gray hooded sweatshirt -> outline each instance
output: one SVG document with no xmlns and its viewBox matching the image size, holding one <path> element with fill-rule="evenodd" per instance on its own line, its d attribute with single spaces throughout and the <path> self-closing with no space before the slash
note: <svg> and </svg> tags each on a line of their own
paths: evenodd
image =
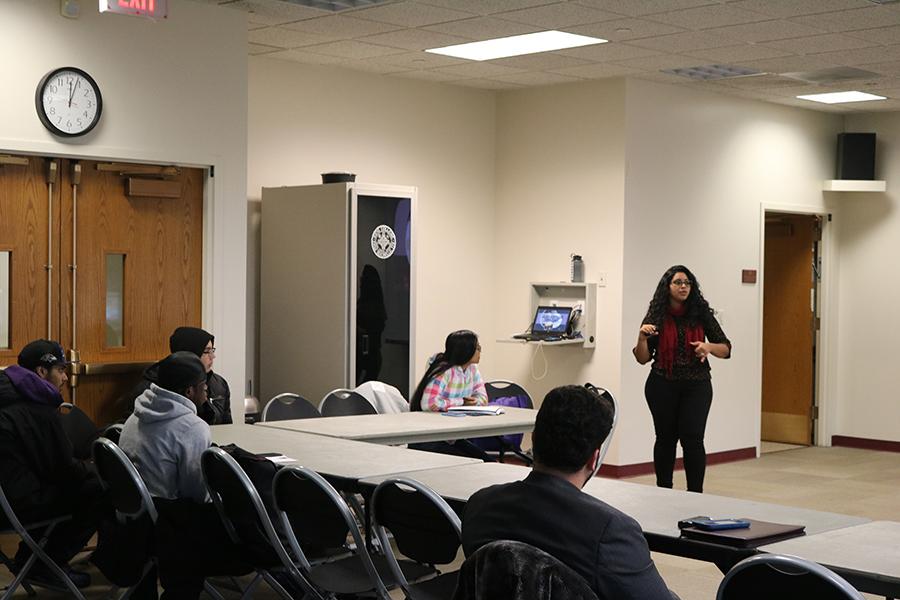
<svg viewBox="0 0 900 600">
<path fill-rule="evenodd" d="M 198 416 L 195 404 L 186 397 L 153 384 L 136 399 L 133 413 L 125 422 L 119 443 L 120 447 L 133 462 L 148 488 L 151 496 L 170 499 L 191 499 L 201 503 L 209 501 L 201 472 L 200 456 L 211 444 L 210 426 Z"/>
</svg>

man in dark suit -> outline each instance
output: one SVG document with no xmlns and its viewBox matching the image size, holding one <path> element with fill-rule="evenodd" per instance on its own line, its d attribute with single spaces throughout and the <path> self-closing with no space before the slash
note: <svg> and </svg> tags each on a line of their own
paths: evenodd
<svg viewBox="0 0 900 600">
<path fill-rule="evenodd" d="M 613 403 L 587 388 L 571 385 L 553 389 L 547 394 L 537 415 L 533 438 L 534 466 L 530 474 L 522 481 L 488 487 L 474 494 L 467 503 L 463 520 L 463 547 L 467 556 L 491 541 L 505 539 L 524 542 L 547 552 L 579 573 L 601 599 L 670 600 L 678 597 L 669 591 L 653 563 L 639 524 L 632 518 L 600 500 L 580 491 L 600 467 L 600 447 L 612 429 Z"/>
</svg>

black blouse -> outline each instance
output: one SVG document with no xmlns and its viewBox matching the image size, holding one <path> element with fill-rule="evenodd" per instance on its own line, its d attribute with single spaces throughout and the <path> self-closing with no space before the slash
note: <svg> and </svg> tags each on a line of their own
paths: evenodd
<svg viewBox="0 0 900 600">
<path fill-rule="evenodd" d="M 684 317 L 673 316 L 677 331 L 677 339 L 675 356 L 670 377 L 657 358 L 659 336 L 648 337 L 648 345 L 653 362 L 650 369 L 658 375 L 671 380 L 710 380 L 710 360 L 700 361 L 694 352 L 692 348 L 686 347 L 685 334 L 688 323 Z M 722 343 L 728 345 L 730 358 L 731 343 L 711 312 L 702 323 L 706 340 L 711 343 Z M 642 324 L 653 324 L 648 313 Z"/>
</svg>

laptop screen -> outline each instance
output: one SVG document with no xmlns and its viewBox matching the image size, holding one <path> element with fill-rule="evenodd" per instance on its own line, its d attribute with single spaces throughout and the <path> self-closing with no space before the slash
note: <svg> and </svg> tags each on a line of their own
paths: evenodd
<svg viewBox="0 0 900 600">
<path fill-rule="evenodd" d="M 565 335 L 570 316 L 572 311 L 572 307 L 564 307 L 538 306 L 532 328 L 532 332 L 537 334 L 546 333 L 561 335 Z"/>
</svg>

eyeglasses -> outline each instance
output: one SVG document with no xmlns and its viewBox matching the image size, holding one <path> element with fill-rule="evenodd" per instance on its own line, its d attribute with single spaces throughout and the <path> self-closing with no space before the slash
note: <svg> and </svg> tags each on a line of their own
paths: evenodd
<svg viewBox="0 0 900 600">
<path fill-rule="evenodd" d="M 212 348 L 208 348 L 204 349 L 202 353 L 205 354 L 211 355 L 216 353 L 216 348 L 214 347 L 210 347 Z"/>
<path fill-rule="evenodd" d="M 482 349 L 481 345 L 479 343 L 476 347 L 476 351 L 480 352 Z"/>
<path fill-rule="evenodd" d="M 689 280 L 685 279 L 683 279 L 672 280 L 671 285 L 672 285 L 676 287 L 691 287 L 693 283 Z"/>
</svg>

